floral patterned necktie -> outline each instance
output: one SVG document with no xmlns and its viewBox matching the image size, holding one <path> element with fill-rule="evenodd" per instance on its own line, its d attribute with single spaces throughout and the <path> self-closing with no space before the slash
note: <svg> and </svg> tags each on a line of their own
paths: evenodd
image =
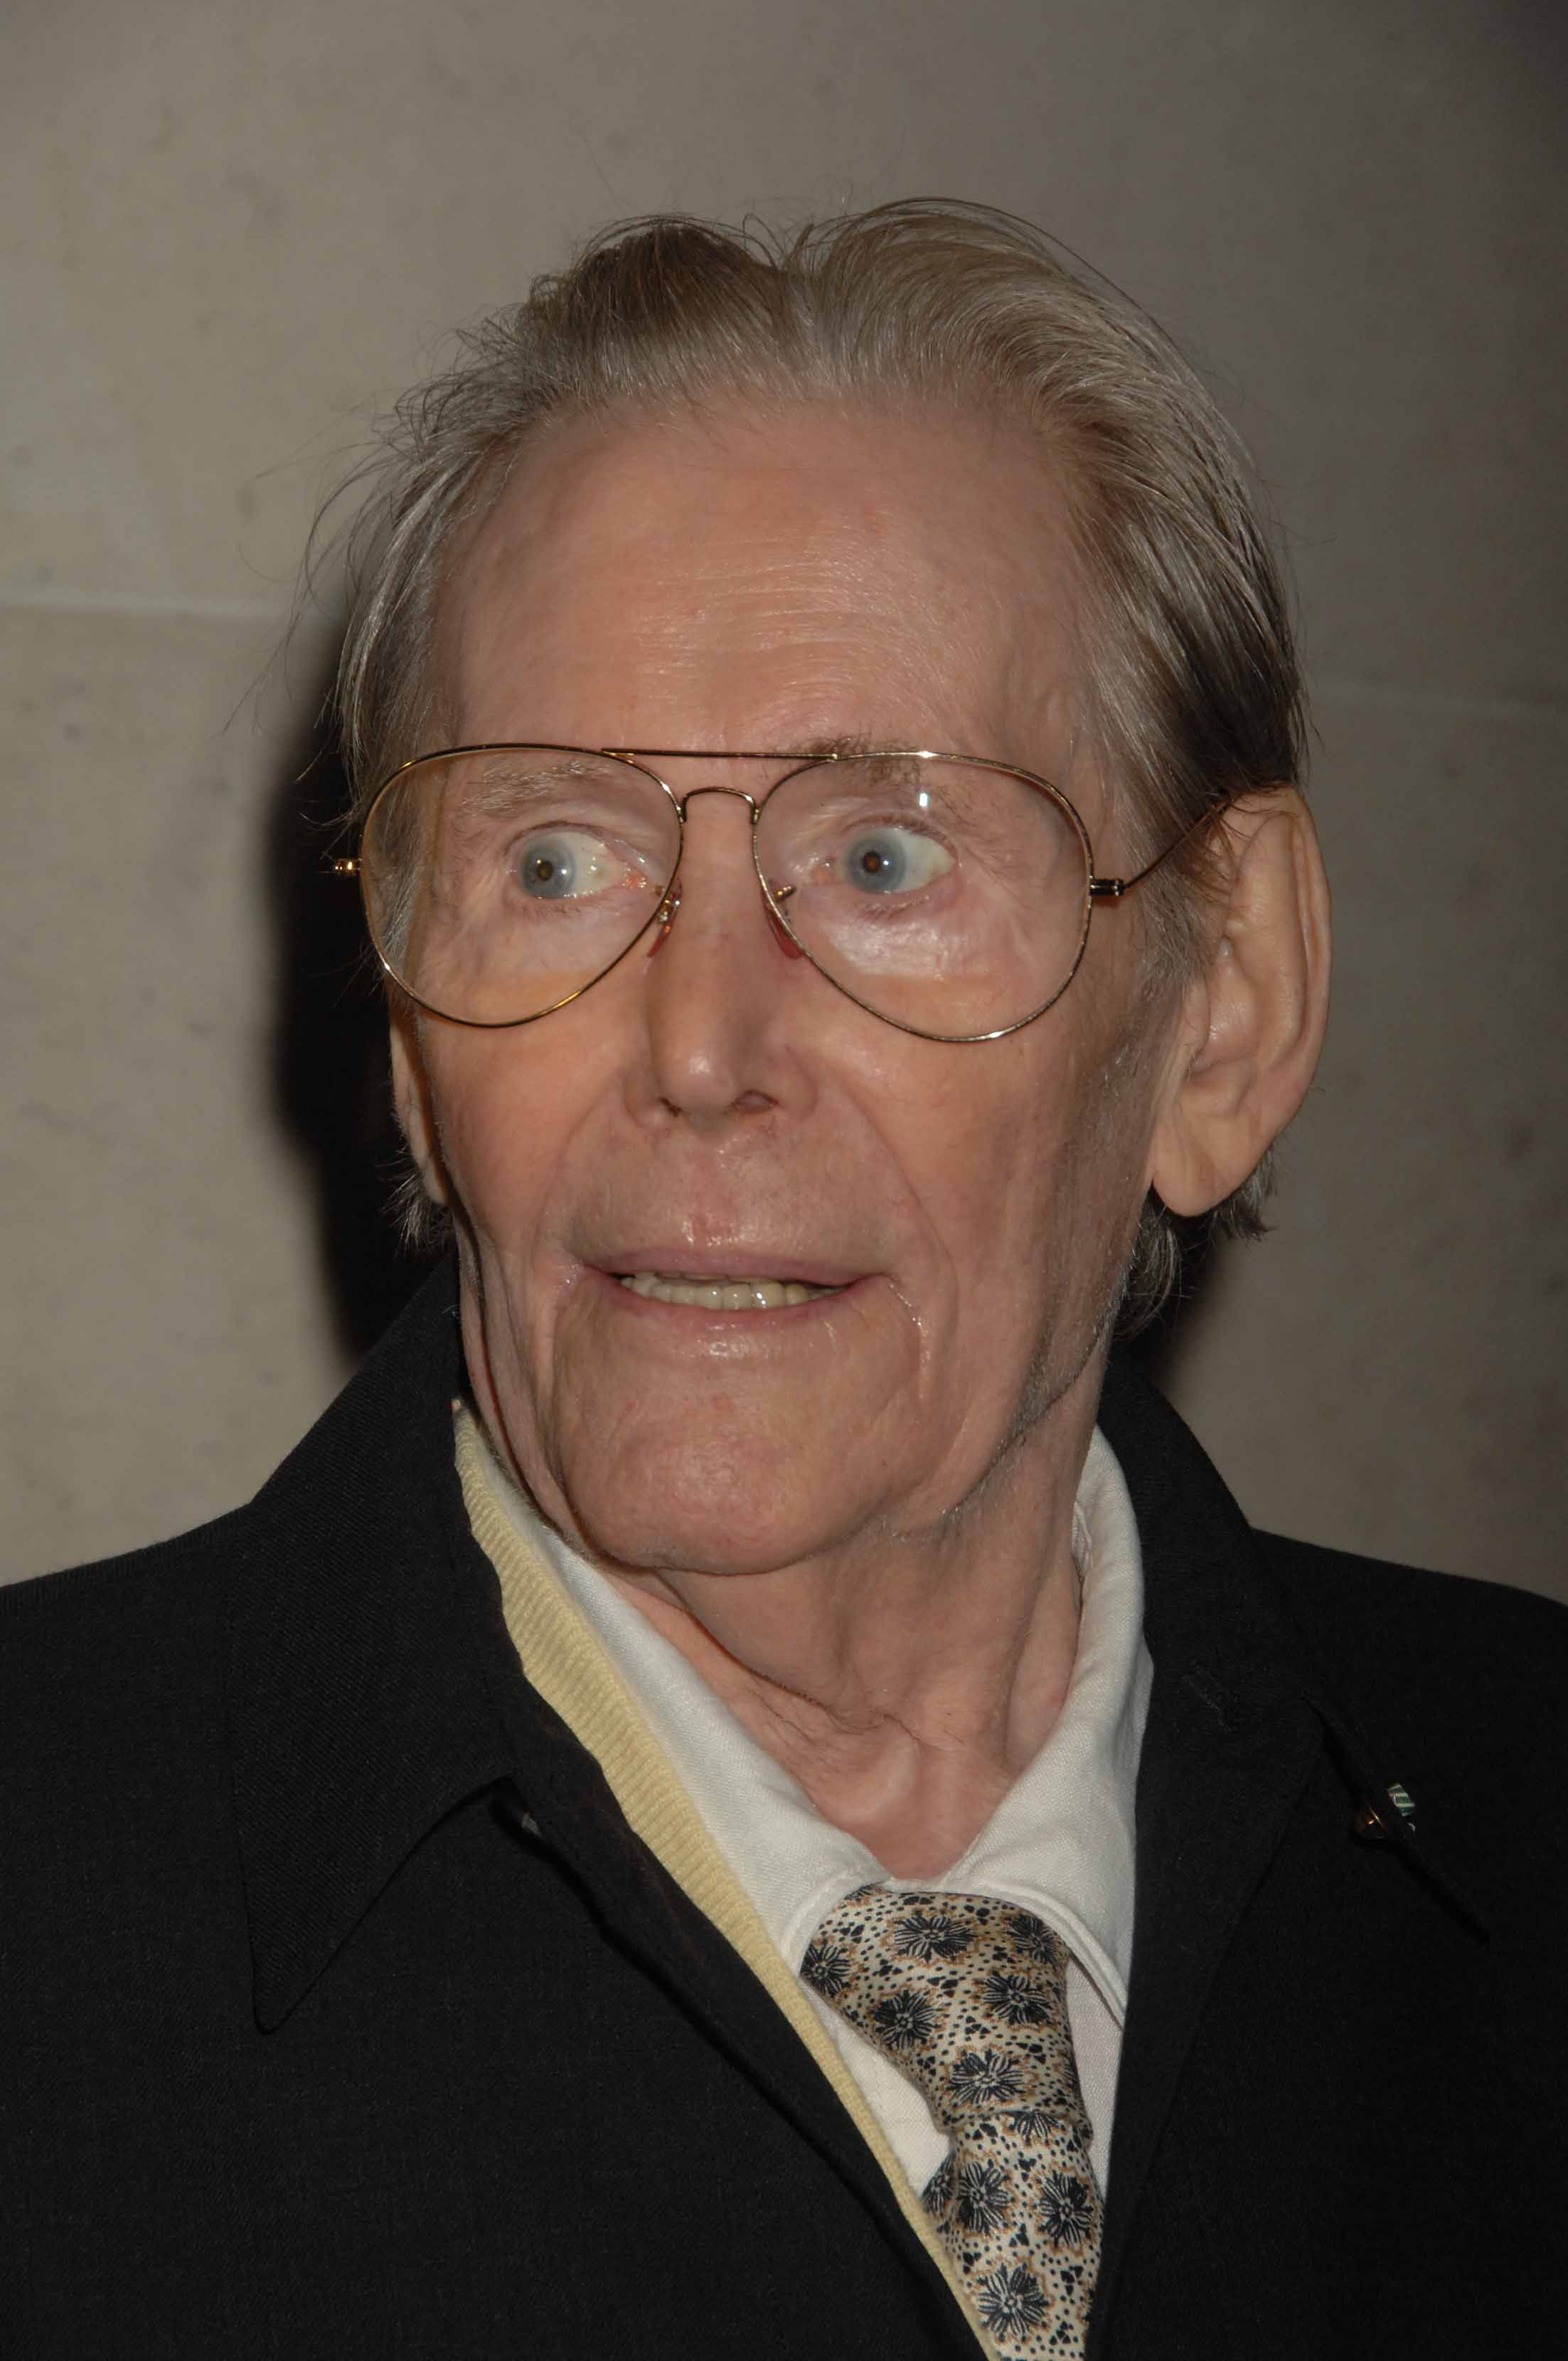
<svg viewBox="0 0 1568 2361">
<path fill-rule="evenodd" d="M 807 1948 L 801 1969 L 803 1980 L 920 2089 L 953 2148 L 925 2188 L 923 2202 L 951 2252 L 984 2327 L 1004 2356 L 1082 2356 L 1100 2249 L 1102 2201 L 1090 2158 L 1090 2128 L 1079 2087 L 1066 2007 L 1067 1946 L 1038 1916 L 990 1897 L 867 1886 L 851 1893 L 828 1914 Z"/>
</svg>

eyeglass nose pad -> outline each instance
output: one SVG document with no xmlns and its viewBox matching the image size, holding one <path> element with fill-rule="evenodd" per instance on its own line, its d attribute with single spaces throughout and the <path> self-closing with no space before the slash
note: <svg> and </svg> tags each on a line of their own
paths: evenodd
<svg viewBox="0 0 1568 2361">
<path fill-rule="evenodd" d="M 649 947 L 648 956 L 651 960 L 664 945 L 680 906 L 681 896 L 678 886 L 672 884 L 666 891 L 655 915 L 653 938 Z"/>
<path fill-rule="evenodd" d="M 656 955 L 667 939 L 681 903 L 678 887 L 672 886 L 666 893 L 655 915 L 653 937 L 647 954 L 650 959 Z M 786 957 L 798 960 L 806 955 L 786 930 L 772 900 L 764 900 L 771 930 L 777 944 Z M 787 886 L 769 889 L 775 900 L 782 900 L 795 889 Z"/>
<path fill-rule="evenodd" d="M 787 898 L 796 889 L 788 885 L 781 887 L 769 887 L 766 906 L 771 928 L 778 946 L 787 958 L 798 960 L 806 956 L 800 945 L 795 941 L 784 927 L 776 906 Z"/>
</svg>

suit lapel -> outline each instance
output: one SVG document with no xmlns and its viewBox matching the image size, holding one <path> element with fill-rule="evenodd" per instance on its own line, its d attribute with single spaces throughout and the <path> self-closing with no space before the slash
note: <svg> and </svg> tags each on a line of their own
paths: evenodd
<svg viewBox="0 0 1568 2361">
<path fill-rule="evenodd" d="M 1103 2327 L 1153 2157 L 1174 2100 L 1213 1981 L 1324 1748 L 1324 1719 L 1311 1668 L 1276 1604 L 1255 1540 L 1212 1466 L 1163 1400 L 1124 1366 L 1112 1364 L 1100 1419 L 1124 1469 L 1137 1515 L 1146 1581 L 1145 1631 L 1156 1672 L 1137 1787 L 1136 1911 L 1128 2007 L 1118 2080 L 1097 2318 Z"/>
<path fill-rule="evenodd" d="M 411 1850 L 448 1808 L 511 1769 L 510 1746 L 490 1702 L 466 1531 L 451 1457 L 449 1402 L 461 1371 L 451 1278 L 444 1270 L 421 1290 L 352 1382 L 235 1523 L 236 1542 L 226 1604 L 225 1678 L 236 1825 L 250 1936 L 257 2023 L 266 2032 L 280 2025 L 329 1963 Z"/>
<path fill-rule="evenodd" d="M 1224 1730 L 1201 1730 L 1194 1709 L 1157 1673 L 1138 1791 L 1136 1916 L 1127 2015 L 1118 2079 L 1100 2286 L 1108 2304 L 1148 2173 L 1217 1971 L 1275 1854 L 1322 1748 L 1321 1730 L 1309 1708 L 1299 1702 Z"/>
<path fill-rule="evenodd" d="M 1337 1780 L 1310 1807 L 1343 1813 L 1334 1832 L 1348 1839 L 1355 1815 L 1368 1811 L 1403 1864 L 1474 1933 L 1483 1933 L 1479 1914 L 1425 1836 L 1418 1839 L 1391 1747 L 1380 1732 L 1346 1716 L 1280 1592 L 1266 1543 L 1250 1530 L 1217 1473 L 1168 1405 L 1124 1363 L 1112 1360 L 1100 1418 L 1124 1472 L 1137 1517 L 1145 1569 L 1145 1632 L 1156 1672 L 1137 1787 L 1136 1909 L 1128 2007 L 1118 2080 L 1100 2287 L 1090 2353 L 1104 2349 L 1116 2286 L 1153 2161 L 1220 1969 L 1314 1776 L 1327 1757 Z"/>
</svg>

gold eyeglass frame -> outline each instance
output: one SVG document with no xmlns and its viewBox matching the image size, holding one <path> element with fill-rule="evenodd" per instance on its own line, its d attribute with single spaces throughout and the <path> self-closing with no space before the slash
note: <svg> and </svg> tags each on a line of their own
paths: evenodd
<svg viewBox="0 0 1568 2361">
<path fill-rule="evenodd" d="M 331 862 L 332 873 L 358 880 L 370 944 L 387 978 L 408 1001 L 442 1021 L 486 1030 L 510 1029 L 539 1021 L 581 998 L 619 967 L 653 927 L 667 937 L 679 908 L 687 806 L 700 795 L 723 795 L 743 801 L 751 813 L 752 865 L 770 917 L 792 947 L 829 985 L 874 1019 L 915 1038 L 951 1046 L 967 1046 L 1005 1038 L 1036 1021 L 1063 997 L 1081 967 L 1095 907 L 1118 905 L 1158 870 L 1188 837 L 1228 808 L 1231 797 L 1202 811 L 1145 867 L 1130 876 L 1100 878 L 1094 873 L 1092 845 L 1085 822 L 1068 796 L 1046 777 L 1001 760 L 916 748 L 880 748 L 817 753 L 574 746 L 554 741 L 495 741 L 442 749 L 408 760 L 383 780 L 371 799 L 360 833 L 361 852 Z M 884 761 L 960 763 L 1014 778 L 1050 799 L 1069 820 L 1083 850 L 1086 884 L 1079 939 L 1068 974 L 1049 997 L 1025 1016 L 990 1031 L 959 1035 L 936 1033 L 882 1014 L 828 971 L 794 932 L 785 906 L 796 887 L 771 885 L 760 863 L 757 830 L 765 805 L 779 789 L 806 771 L 839 763 Z M 674 864 L 657 906 L 609 965 L 543 1010 L 511 1019 L 460 1017 L 422 998 L 400 978 L 378 939 L 365 888 L 363 846 L 382 799 L 413 770 L 464 756 L 553 752 L 612 760 L 638 771 L 663 792 L 674 811 L 678 830 Z M 648 764 L 664 760 L 729 763 L 781 763 L 790 765 L 760 798 L 738 787 L 717 784 L 692 787 L 683 797 Z"/>
</svg>

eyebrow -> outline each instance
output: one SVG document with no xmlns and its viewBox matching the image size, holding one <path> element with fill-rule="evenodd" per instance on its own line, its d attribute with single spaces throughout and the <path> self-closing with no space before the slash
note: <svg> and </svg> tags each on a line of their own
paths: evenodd
<svg viewBox="0 0 1568 2361">
<path fill-rule="evenodd" d="M 887 740 L 864 731 L 852 731 L 833 736 L 808 739 L 800 751 L 815 758 L 843 757 L 856 756 L 887 750 Z"/>
<path fill-rule="evenodd" d="M 750 759 L 813 760 L 861 755 L 908 750 L 893 748 L 887 735 L 861 730 L 806 737 L 787 747 L 727 750 L 626 747 L 625 751 L 649 758 L 737 760 Z"/>
</svg>

